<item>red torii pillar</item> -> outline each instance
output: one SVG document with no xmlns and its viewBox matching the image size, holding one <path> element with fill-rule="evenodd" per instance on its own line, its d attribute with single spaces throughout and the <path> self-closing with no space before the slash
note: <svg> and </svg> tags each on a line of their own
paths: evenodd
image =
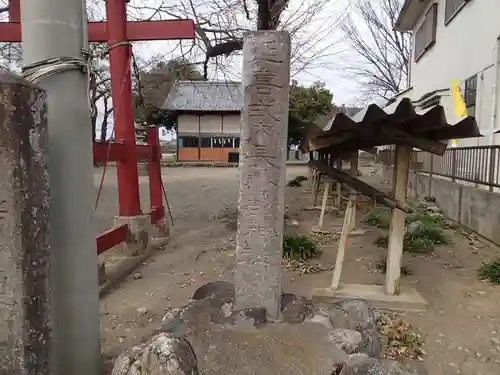
<svg viewBox="0 0 500 375">
<path fill-rule="evenodd" d="M 116 146 L 121 146 L 112 151 L 116 155 L 118 180 L 119 216 L 137 216 L 142 214 L 139 193 L 139 185 L 137 163 L 138 159 L 136 146 L 132 100 L 132 90 L 130 66 L 131 62 L 131 47 L 129 42 L 138 41 L 193 39 L 195 35 L 195 26 L 193 20 L 139 21 L 127 21 L 126 10 L 126 4 L 130 0 L 106 0 L 107 22 L 88 22 L 88 29 L 89 42 L 108 42 L 110 57 L 111 80 Z M 20 19 L 20 0 L 9 0 L 9 23 L 0 23 L 0 42 L 22 42 Z"/>
</svg>

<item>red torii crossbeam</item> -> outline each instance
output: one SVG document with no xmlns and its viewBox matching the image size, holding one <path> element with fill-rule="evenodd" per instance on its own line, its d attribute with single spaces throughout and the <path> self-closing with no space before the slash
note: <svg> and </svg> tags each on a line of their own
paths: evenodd
<svg viewBox="0 0 500 375">
<path fill-rule="evenodd" d="M 90 42 L 108 42 L 110 58 L 111 82 L 116 145 L 112 143 L 110 153 L 117 162 L 119 209 L 119 216 L 137 216 L 142 214 L 140 205 L 138 171 L 137 167 L 138 153 L 135 142 L 134 118 L 133 114 L 131 73 L 130 69 L 131 59 L 131 48 L 128 42 L 139 41 L 194 39 L 195 35 L 195 26 L 193 20 L 139 21 L 131 21 L 127 22 L 126 7 L 127 0 L 106 0 L 107 22 L 88 22 L 88 36 Z M 20 0 L 9 0 L 9 23 L 0 23 L 0 42 L 22 42 L 20 18 Z"/>
</svg>

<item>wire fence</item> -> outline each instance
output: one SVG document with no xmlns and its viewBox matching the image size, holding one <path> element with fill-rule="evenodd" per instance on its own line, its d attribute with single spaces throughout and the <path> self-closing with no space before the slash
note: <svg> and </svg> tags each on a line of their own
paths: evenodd
<svg viewBox="0 0 500 375">
<path fill-rule="evenodd" d="M 443 156 L 434 155 L 424 151 L 416 150 L 413 151 L 411 162 L 411 170 L 449 178 L 453 181 L 463 181 L 488 186 L 491 192 L 495 188 L 500 188 L 500 146 L 494 146 L 481 146 L 457 148 L 451 148 L 446 150 Z M 394 148 L 390 149 L 379 151 L 379 160 L 384 163 L 394 165 Z"/>
</svg>

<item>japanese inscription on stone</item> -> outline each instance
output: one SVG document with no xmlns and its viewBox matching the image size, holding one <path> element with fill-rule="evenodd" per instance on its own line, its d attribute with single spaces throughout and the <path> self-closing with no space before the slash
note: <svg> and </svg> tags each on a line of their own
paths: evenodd
<svg viewBox="0 0 500 375">
<path fill-rule="evenodd" d="M 279 301 L 281 293 L 281 264 L 284 206 L 284 193 L 286 170 L 290 49 L 289 33 L 273 31 L 260 31 L 251 34 L 244 42 L 243 51 L 243 83 L 244 103 L 242 113 L 242 145 L 240 161 L 241 174 L 239 196 L 239 225 L 237 237 L 237 248 L 235 278 L 236 308 L 265 307 L 269 317 L 277 317 L 279 313 Z"/>
</svg>

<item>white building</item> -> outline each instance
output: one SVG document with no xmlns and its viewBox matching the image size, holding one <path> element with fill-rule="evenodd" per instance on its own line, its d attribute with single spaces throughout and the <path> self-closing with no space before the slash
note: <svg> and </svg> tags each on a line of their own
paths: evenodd
<svg viewBox="0 0 500 375">
<path fill-rule="evenodd" d="M 500 98 L 499 92 L 500 26 L 500 0 L 406 0 L 394 28 L 399 30 L 412 32 L 412 51 L 410 71 L 410 89 L 400 95 L 417 101 L 425 94 L 436 91 L 445 96 L 449 95 L 451 77 L 458 80 L 470 115 L 475 116 L 482 133 L 488 137 L 460 140 L 458 146 L 466 146 L 500 144 L 500 134 L 492 136 L 493 130 L 500 130 L 500 120 L 497 114 Z M 454 114 L 450 99 L 445 106 L 447 117 L 453 118 Z"/>
</svg>

